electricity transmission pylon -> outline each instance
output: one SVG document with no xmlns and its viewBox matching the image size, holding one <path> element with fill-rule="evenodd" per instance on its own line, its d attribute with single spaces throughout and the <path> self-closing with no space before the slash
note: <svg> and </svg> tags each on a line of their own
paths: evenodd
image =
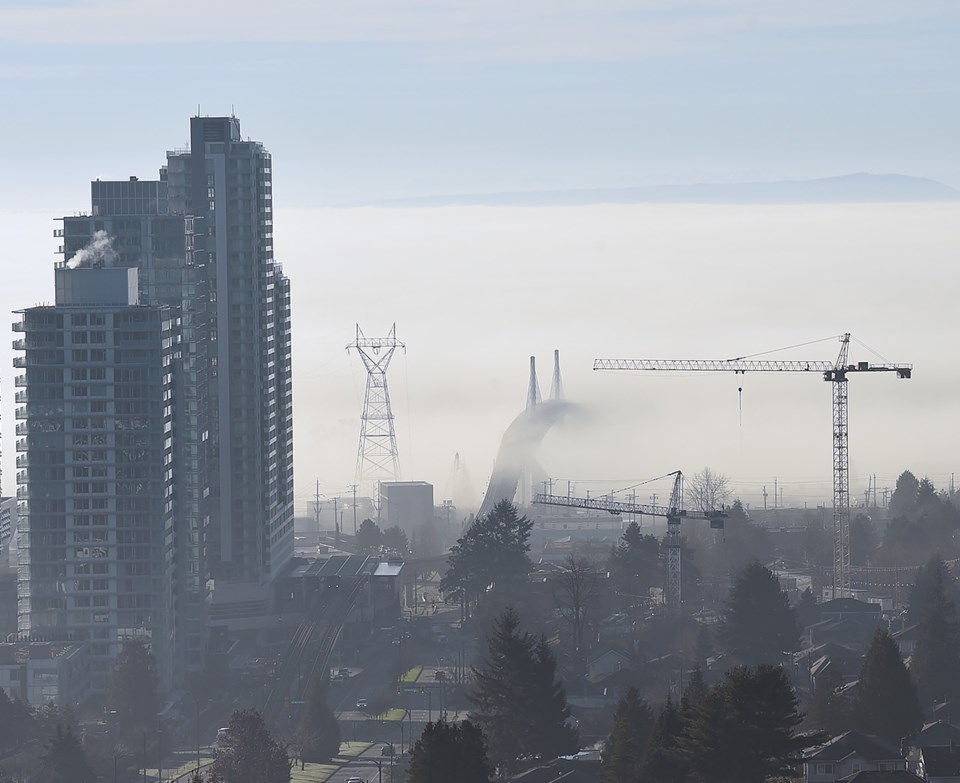
<svg viewBox="0 0 960 783">
<path fill-rule="evenodd" d="M 399 480 L 400 468 L 393 414 L 391 408 L 386 372 L 395 351 L 398 347 L 405 350 L 405 345 L 395 337 L 395 323 L 386 337 L 365 337 L 358 324 L 356 328 L 356 339 L 346 348 L 356 350 L 362 360 L 367 373 L 366 387 L 356 467 L 356 480 L 359 485 L 372 491 L 380 480 Z"/>
</svg>

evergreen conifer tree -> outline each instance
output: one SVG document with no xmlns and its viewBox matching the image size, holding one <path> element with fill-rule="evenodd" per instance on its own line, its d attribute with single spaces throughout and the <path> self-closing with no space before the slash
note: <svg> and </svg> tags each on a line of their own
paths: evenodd
<svg viewBox="0 0 960 783">
<path fill-rule="evenodd" d="M 636 689 L 632 686 L 623 695 L 615 708 L 611 733 L 604 743 L 601 778 L 602 783 L 634 783 L 640 779 L 653 729 L 654 719 L 651 711 Z"/>
<path fill-rule="evenodd" d="M 270 735 L 259 712 L 250 708 L 244 708 L 233 713 L 229 721 L 227 736 L 222 742 L 212 772 L 226 778 L 231 783 L 289 783 L 291 775 L 291 764 L 284 747 Z"/>
<path fill-rule="evenodd" d="M 481 667 L 474 669 L 475 688 L 468 697 L 475 708 L 472 717 L 480 726 L 489 744 L 490 758 L 501 773 L 515 770 L 521 757 L 554 758 L 558 755 L 573 752 L 577 749 L 577 732 L 568 725 L 569 711 L 563 686 L 556 676 L 556 662 L 545 640 L 520 631 L 518 617 L 511 608 L 498 617 L 488 641 L 488 654 Z"/>
<path fill-rule="evenodd" d="M 450 724 L 443 721 L 432 722 L 427 724 L 411 752 L 408 779 L 410 783 L 448 783 L 453 780 L 459 783 L 489 783 L 493 777 L 481 728 L 467 719 L 459 724 Z"/>
<path fill-rule="evenodd" d="M 858 695 L 856 723 L 864 732 L 876 735 L 898 746 L 903 738 L 912 736 L 921 726 L 922 716 L 915 686 L 903 661 L 897 644 L 886 630 L 878 630 L 867 651 L 858 682 Z"/>
<path fill-rule="evenodd" d="M 157 683 L 154 658 L 142 641 L 137 640 L 125 642 L 115 664 L 112 682 L 112 699 L 119 724 L 125 732 L 155 727 L 158 706 Z"/>
<path fill-rule="evenodd" d="M 661 708 L 653 727 L 650 742 L 646 753 L 642 779 L 648 783 L 685 783 L 689 776 L 689 762 L 681 747 L 685 724 L 683 716 L 670 697 Z"/>
<path fill-rule="evenodd" d="M 308 690 L 299 721 L 298 733 L 301 744 L 300 757 L 306 762 L 326 762 L 339 752 L 341 738 L 338 721 L 326 702 L 326 690 L 319 679 L 315 678 Z"/>
<path fill-rule="evenodd" d="M 708 690 L 696 708 L 692 719 L 681 742 L 694 773 L 700 780 L 721 783 L 760 783 L 774 776 L 791 775 L 803 749 L 819 741 L 819 737 L 797 736 L 796 730 L 802 720 L 795 694 L 781 666 L 760 665 L 756 669 L 737 667 L 727 672 L 721 684 Z"/>
<path fill-rule="evenodd" d="M 795 614 L 786 595 L 781 589 L 777 577 L 758 562 L 753 562 L 745 567 L 738 575 L 730 594 L 721 633 L 728 650 L 740 663 L 778 663 L 784 652 L 796 650 L 799 645 L 799 633 Z"/>
<path fill-rule="evenodd" d="M 69 727 L 57 725 L 55 733 L 46 743 L 46 751 L 41 760 L 44 783 L 93 783 L 96 776 L 87 759 L 85 750 L 77 737 Z"/>
<path fill-rule="evenodd" d="M 911 673 L 916 680 L 918 691 L 924 703 L 954 699 L 959 695 L 958 680 L 960 665 L 960 629 L 955 606 L 949 595 L 946 580 L 950 578 L 942 561 L 935 557 L 925 568 L 925 582 L 919 624 L 917 643 L 911 659 Z"/>
</svg>

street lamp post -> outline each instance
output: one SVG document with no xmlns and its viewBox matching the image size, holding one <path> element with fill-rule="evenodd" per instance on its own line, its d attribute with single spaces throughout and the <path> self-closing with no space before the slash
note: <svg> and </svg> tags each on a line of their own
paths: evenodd
<svg viewBox="0 0 960 783">
<path fill-rule="evenodd" d="M 197 759 L 197 771 L 199 774 L 201 761 L 200 760 L 200 708 L 199 697 L 196 700 L 196 737 Z"/>
</svg>

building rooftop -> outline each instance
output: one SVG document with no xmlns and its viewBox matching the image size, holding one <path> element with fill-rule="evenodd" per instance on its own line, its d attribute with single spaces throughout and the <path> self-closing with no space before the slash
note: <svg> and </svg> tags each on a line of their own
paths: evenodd
<svg viewBox="0 0 960 783">
<path fill-rule="evenodd" d="M 804 755 L 804 761 L 840 761 L 852 755 L 858 755 L 868 759 L 899 760 L 903 758 L 899 750 L 878 737 L 856 731 L 849 731 L 830 740 L 826 743 Z"/>
</svg>

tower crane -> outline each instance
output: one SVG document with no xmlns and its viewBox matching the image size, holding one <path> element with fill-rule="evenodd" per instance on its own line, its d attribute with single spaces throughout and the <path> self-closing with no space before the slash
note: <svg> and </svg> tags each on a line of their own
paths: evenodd
<svg viewBox="0 0 960 783">
<path fill-rule="evenodd" d="M 683 473 L 678 470 L 666 475 L 675 476 L 668 506 L 648 505 L 617 501 L 611 495 L 595 498 L 582 498 L 548 494 L 537 494 L 532 502 L 536 504 L 605 511 L 615 515 L 626 514 L 637 514 L 667 518 L 667 533 L 665 539 L 667 550 L 667 589 L 666 594 L 668 607 L 675 612 L 679 611 L 681 600 L 681 547 L 680 528 L 681 520 L 688 519 L 708 520 L 713 529 L 723 529 L 726 515 L 723 511 L 688 511 L 683 509 Z"/>
<path fill-rule="evenodd" d="M 741 374 L 748 372 L 777 372 L 822 373 L 823 380 L 831 383 L 832 395 L 833 429 L 832 461 L 833 465 L 834 549 L 833 597 L 847 597 L 850 593 L 849 508 L 848 400 L 847 391 L 848 375 L 854 373 L 893 372 L 901 379 L 911 379 L 912 364 L 890 363 L 877 364 L 866 362 L 848 363 L 850 332 L 839 336 L 841 346 L 836 362 L 816 361 L 787 361 L 757 360 L 746 357 L 721 360 L 595 359 L 593 370 L 665 371 L 714 371 Z"/>
</svg>

